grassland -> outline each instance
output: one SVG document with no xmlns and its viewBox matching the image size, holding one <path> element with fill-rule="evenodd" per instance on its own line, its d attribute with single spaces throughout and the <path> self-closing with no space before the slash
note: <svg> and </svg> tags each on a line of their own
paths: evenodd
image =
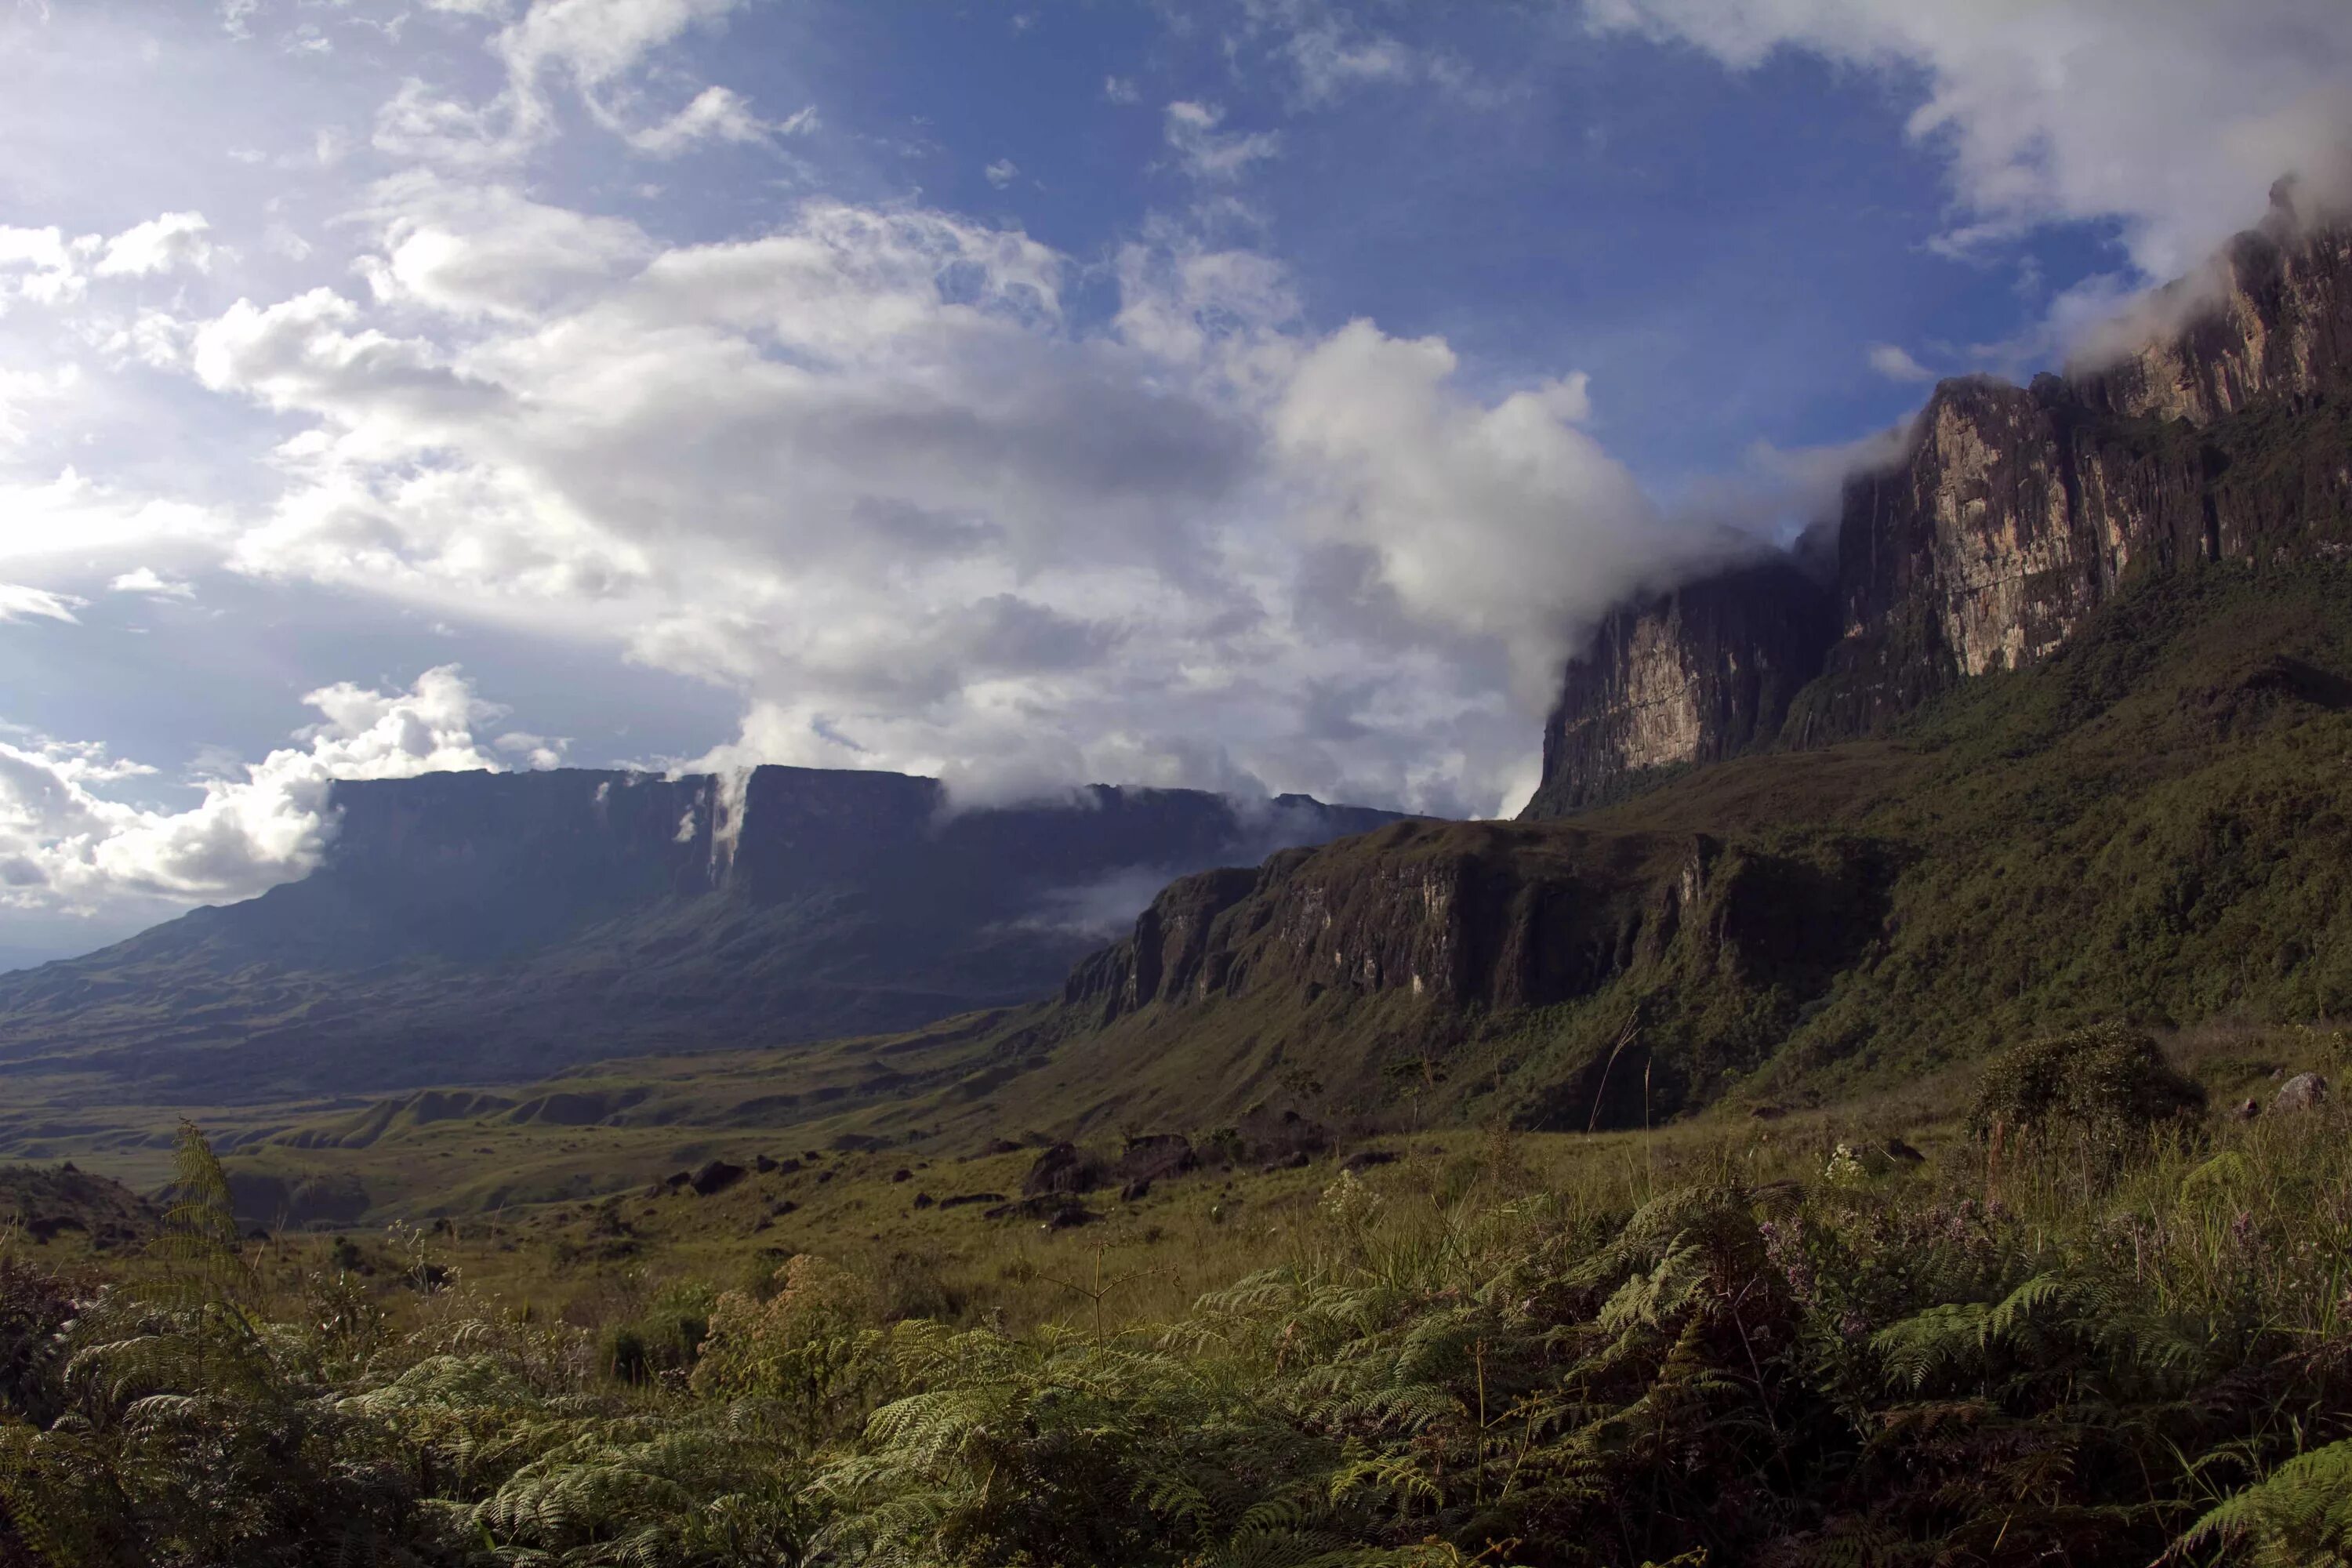
<svg viewBox="0 0 2352 1568">
<path fill-rule="evenodd" d="M 2032 1094 L 1981 1097 L 1971 1074 L 1922 1081 L 1827 1110 L 1589 1137 L 1459 1131 L 1333 1151 L 1298 1169 L 1195 1171 L 1068 1230 L 916 1205 L 912 1194 L 1016 1186 L 1034 1150 L 927 1162 L 888 1150 L 834 1153 L 714 1193 L 560 1203 L 378 1231 L 244 1237 L 229 1226 L 226 1172 L 183 1146 L 170 1224 L 142 1259 L 0 1236 L 0 1552 L 47 1565 L 347 1561 L 495 1564 L 1324 1564 L 2077 1563 L 2343 1563 L 2352 1540 L 2352 1108 L 2230 1113 L 2243 1090 L 2268 1101 L 2289 1069 L 2344 1070 L 2347 1039 L 2322 1029 L 2208 1029 L 2170 1041 L 2171 1062 L 2206 1086 L 2203 1111 L 2093 1126 L 2106 1077 L 2038 1121 Z M 2010 1108 L 1988 1142 L 1959 1124 L 1979 1102 Z"/>
</svg>

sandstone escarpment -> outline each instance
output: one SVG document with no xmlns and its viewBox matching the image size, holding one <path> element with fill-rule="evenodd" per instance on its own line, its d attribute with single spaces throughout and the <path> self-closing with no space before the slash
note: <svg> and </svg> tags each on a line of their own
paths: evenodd
<svg viewBox="0 0 2352 1568">
<path fill-rule="evenodd" d="M 1723 759 L 1773 739 L 1796 692 L 1817 674 L 1837 627 L 1829 595 L 1813 578 L 1785 561 L 1765 561 L 1705 578 L 1608 616 L 1583 658 L 1570 665 L 1544 737 L 1543 784 L 1530 815 L 1559 815 L 1603 802 L 1664 771 Z"/>
<path fill-rule="evenodd" d="M 2352 225 L 2300 221 L 2290 187 L 2273 189 L 2272 213 L 2260 227 L 2237 237 L 2200 271 L 2168 286 L 2090 351 L 2068 376 L 2079 399 L 2089 408 L 2121 416 L 2210 424 L 2263 402 L 2344 395 L 2352 385 Z"/>
<path fill-rule="evenodd" d="M 1112 1054 L 1150 1053 L 1167 1041 L 1200 1053 L 1226 1039 L 1244 1062 L 1280 1060 L 1378 1102 L 1381 1076 L 1439 1056 L 1475 1060 L 1481 1029 L 1510 1034 L 1521 1018 L 1572 1018 L 1542 1027 L 1540 1047 L 1491 1060 L 1494 1087 L 1525 1121 L 1584 1127 L 1597 1115 L 1600 1062 L 1626 1011 L 1646 1021 L 1620 1090 L 1649 1084 L 1651 1110 L 1662 1113 L 1767 1053 L 1794 1016 L 1881 929 L 1885 873 L 1864 847 L 1820 842 L 1786 853 L 1693 834 L 1604 832 L 1555 825 L 1400 823 L 1355 839 L 1276 857 L 1256 871 L 1208 873 L 1172 884 L 1138 921 L 1130 937 L 1082 963 L 1065 986 L 1064 1007 Z M 1601 1106 L 1602 1124 L 1639 1123 L 1643 1101 Z M 1738 998 L 1717 1017 L 1692 1011 L 1697 997 Z M 1236 1105 L 1247 1098 L 1250 1067 L 1237 1067 Z"/>
<path fill-rule="evenodd" d="M 1568 671 L 1546 735 L 1544 778 L 1527 815 L 1559 816 L 1622 795 L 1673 767 L 1770 747 L 1813 747 L 1878 732 L 1963 680 L 2044 660 L 2135 577 L 2213 561 L 2267 563 L 2352 556 L 2352 226 L 2305 227 L 2283 204 L 2262 229 L 2240 237 L 2205 270 L 2153 299 L 2128 327 L 2157 337 L 2021 388 L 1982 376 L 1941 383 L 1912 426 L 1898 461 L 1847 481 L 1837 521 L 1835 574 L 1826 629 L 1788 584 L 1801 576 L 1793 563 L 1718 575 L 1612 615 Z"/>
</svg>

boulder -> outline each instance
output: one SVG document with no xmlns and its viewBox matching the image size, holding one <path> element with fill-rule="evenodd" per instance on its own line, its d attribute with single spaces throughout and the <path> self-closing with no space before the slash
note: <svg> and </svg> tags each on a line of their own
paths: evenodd
<svg viewBox="0 0 2352 1568">
<path fill-rule="evenodd" d="M 1397 1155 L 1389 1150 L 1366 1149 L 1349 1155 L 1341 1163 L 1342 1171 L 1357 1173 L 1395 1162 Z"/>
<path fill-rule="evenodd" d="M 2271 1109 L 2274 1111 L 2283 1112 L 2309 1110 L 2324 1102 L 2328 1093 L 2328 1081 L 2317 1072 L 2305 1071 L 2286 1079 L 2273 1097 Z"/>
<path fill-rule="evenodd" d="M 954 1195 L 940 1200 L 938 1206 L 942 1210 L 979 1204 L 1002 1205 L 1006 1201 L 1004 1194 L 997 1193 L 979 1192 Z"/>
<path fill-rule="evenodd" d="M 1120 1189 L 1118 1196 L 1122 1203 L 1135 1203 L 1149 1195 L 1152 1184 L 1149 1177 L 1138 1177 L 1125 1183 Z"/>
<path fill-rule="evenodd" d="M 1148 1189 L 1150 1183 L 1194 1170 L 1200 1163 L 1189 1139 L 1180 1133 L 1159 1133 L 1131 1137 L 1113 1168 L 1113 1177 L 1126 1183 L 1142 1182 Z"/>
<path fill-rule="evenodd" d="M 1039 1156 L 1024 1180 L 1023 1194 L 1032 1197 L 1047 1194 L 1075 1195 L 1092 1191 L 1106 1184 L 1107 1173 L 1101 1162 L 1068 1142 L 1055 1144 Z"/>
<path fill-rule="evenodd" d="M 747 1175 L 746 1168 L 719 1159 L 711 1159 L 693 1173 L 688 1184 L 697 1195 L 708 1196 L 727 1189 Z"/>
</svg>

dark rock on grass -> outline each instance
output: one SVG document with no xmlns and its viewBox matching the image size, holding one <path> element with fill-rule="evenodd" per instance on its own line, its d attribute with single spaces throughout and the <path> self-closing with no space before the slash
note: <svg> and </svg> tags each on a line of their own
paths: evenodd
<svg viewBox="0 0 2352 1568">
<path fill-rule="evenodd" d="M 772 1156 L 763 1152 L 754 1157 L 752 1169 L 757 1173 L 763 1174 L 775 1173 L 779 1167 L 778 1162 Z"/>
<path fill-rule="evenodd" d="M 832 1181 L 837 1173 L 832 1169 L 827 1169 L 817 1173 L 816 1181 L 821 1184 Z"/>
<path fill-rule="evenodd" d="M 788 1199 L 778 1201 L 770 1206 L 769 1212 L 770 1215 L 780 1217 L 795 1212 L 799 1206 L 796 1202 Z"/>
<path fill-rule="evenodd" d="M 1368 1149 L 1350 1154 L 1340 1163 L 1343 1171 L 1357 1173 L 1395 1162 L 1397 1156 L 1392 1151 Z"/>
<path fill-rule="evenodd" d="M 1138 1177 L 1126 1183 L 1120 1189 L 1118 1195 L 1121 1202 L 1135 1203 L 1149 1195 L 1153 1184 L 1149 1177 Z"/>
<path fill-rule="evenodd" d="M 2273 1111 L 2287 1112 L 2312 1109 L 2324 1102 L 2327 1096 L 2329 1088 L 2326 1079 L 2315 1072 L 2305 1071 L 2290 1078 L 2281 1087 L 2272 1101 Z"/>
<path fill-rule="evenodd" d="M 1108 1173 L 1101 1161 L 1066 1142 L 1055 1144 L 1037 1158 L 1023 1183 L 1024 1194 L 1032 1197 L 1046 1194 L 1074 1195 L 1092 1191 L 1107 1184 Z"/>
<path fill-rule="evenodd" d="M 1301 1149 L 1267 1161 L 1261 1166 L 1261 1173 L 1272 1173 L 1282 1171 L 1306 1168 L 1311 1162 L 1309 1154 Z"/>
<path fill-rule="evenodd" d="M 1924 1163 L 1926 1156 L 1918 1150 L 1901 1138 L 1889 1138 L 1883 1143 L 1883 1152 L 1891 1160 L 1901 1164 L 1916 1166 Z"/>
<path fill-rule="evenodd" d="M 1244 1114 L 1236 1129 L 1245 1147 L 1264 1163 L 1286 1160 L 1294 1153 L 1303 1153 L 1310 1157 L 1328 1152 L 1332 1139 L 1328 1129 L 1292 1109 L 1276 1112 L 1261 1108 Z"/>
<path fill-rule="evenodd" d="M 0 1230 L 20 1218 L 27 1234 L 41 1243 L 69 1229 L 85 1235 L 101 1248 L 143 1241 L 160 1228 L 163 1215 L 153 1203 L 111 1179 L 81 1173 L 69 1161 L 51 1170 L 31 1165 L 0 1166 Z"/>
<path fill-rule="evenodd" d="M 1043 1228 L 1056 1231 L 1078 1227 L 1095 1222 L 1099 1216 L 1083 1206 L 1074 1205 L 1060 1210 L 1043 1222 Z"/>
<path fill-rule="evenodd" d="M 913 1173 L 910 1169 L 902 1167 L 895 1171 L 891 1177 L 891 1181 L 895 1184 L 907 1182 L 911 1179 Z"/>
<path fill-rule="evenodd" d="M 1018 1152 L 1023 1146 L 1019 1143 L 1009 1140 L 1000 1138 L 992 1141 L 985 1146 L 982 1152 L 984 1155 L 993 1156 Z"/>
<path fill-rule="evenodd" d="M 926 1210 L 934 1206 L 935 1200 L 926 1192 L 919 1192 L 914 1199 L 911 1206 L 917 1210 Z"/>
<path fill-rule="evenodd" d="M 698 1169 L 689 1180 L 692 1190 L 698 1195 L 708 1196 L 725 1190 L 741 1180 L 747 1173 L 745 1167 L 714 1158 Z"/>
<path fill-rule="evenodd" d="M 943 1210 L 980 1204 L 1001 1205 L 1006 1201 L 1003 1194 L 982 1192 L 953 1195 L 940 1200 L 938 1206 Z"/>
<path fill-rule="evenodd" d="M 1201 1163 L 1189 1139 L 1179 1133 L 1145 1134 L 1129 1139 L 1112 1170 L 1113 1178 L 1129 1183 L 1139 1181 L 1146 1184 L 1192 1171 Z"/>
<path fill-rule="evenodd" d="M 689 1186 L 693 1180 L 693 1173 L 680 1170 L 668 1177 L 664 1184 L 669 1192 L 677 1192 Z"/>
</svg>

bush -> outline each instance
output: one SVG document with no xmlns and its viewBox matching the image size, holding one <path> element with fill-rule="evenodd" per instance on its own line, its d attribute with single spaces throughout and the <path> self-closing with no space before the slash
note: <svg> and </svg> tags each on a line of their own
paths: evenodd
<svg viewBox="0 0 2352 1568">
<path fill-rule="evenodd" d="M 694 1366 L 709 1329 L 717 1295 L 707 1284 L 689 1282 L 665 1288 L 639 1317 L 607 1329 L 600 1346 L 600 1362 L 607 1372 L 617 1380 L 633 1384 L 648 1382 L 663 1374 L 688 1372 Z"/>
<path fill-rule="evenodd" d="M 2032 1041 L 2005 1052 L 1988 1068 L 1969 1126 L 1979 1141 L 2077 1139 L 2117 1155 L 2142 1143 L 2157 1129 L 2185 1124 L 2202 1113 L 2203 1089 L 2170 1067 L 2151 1037 L 2124 1026 L 2103 1025 Z"/>
</svg>

